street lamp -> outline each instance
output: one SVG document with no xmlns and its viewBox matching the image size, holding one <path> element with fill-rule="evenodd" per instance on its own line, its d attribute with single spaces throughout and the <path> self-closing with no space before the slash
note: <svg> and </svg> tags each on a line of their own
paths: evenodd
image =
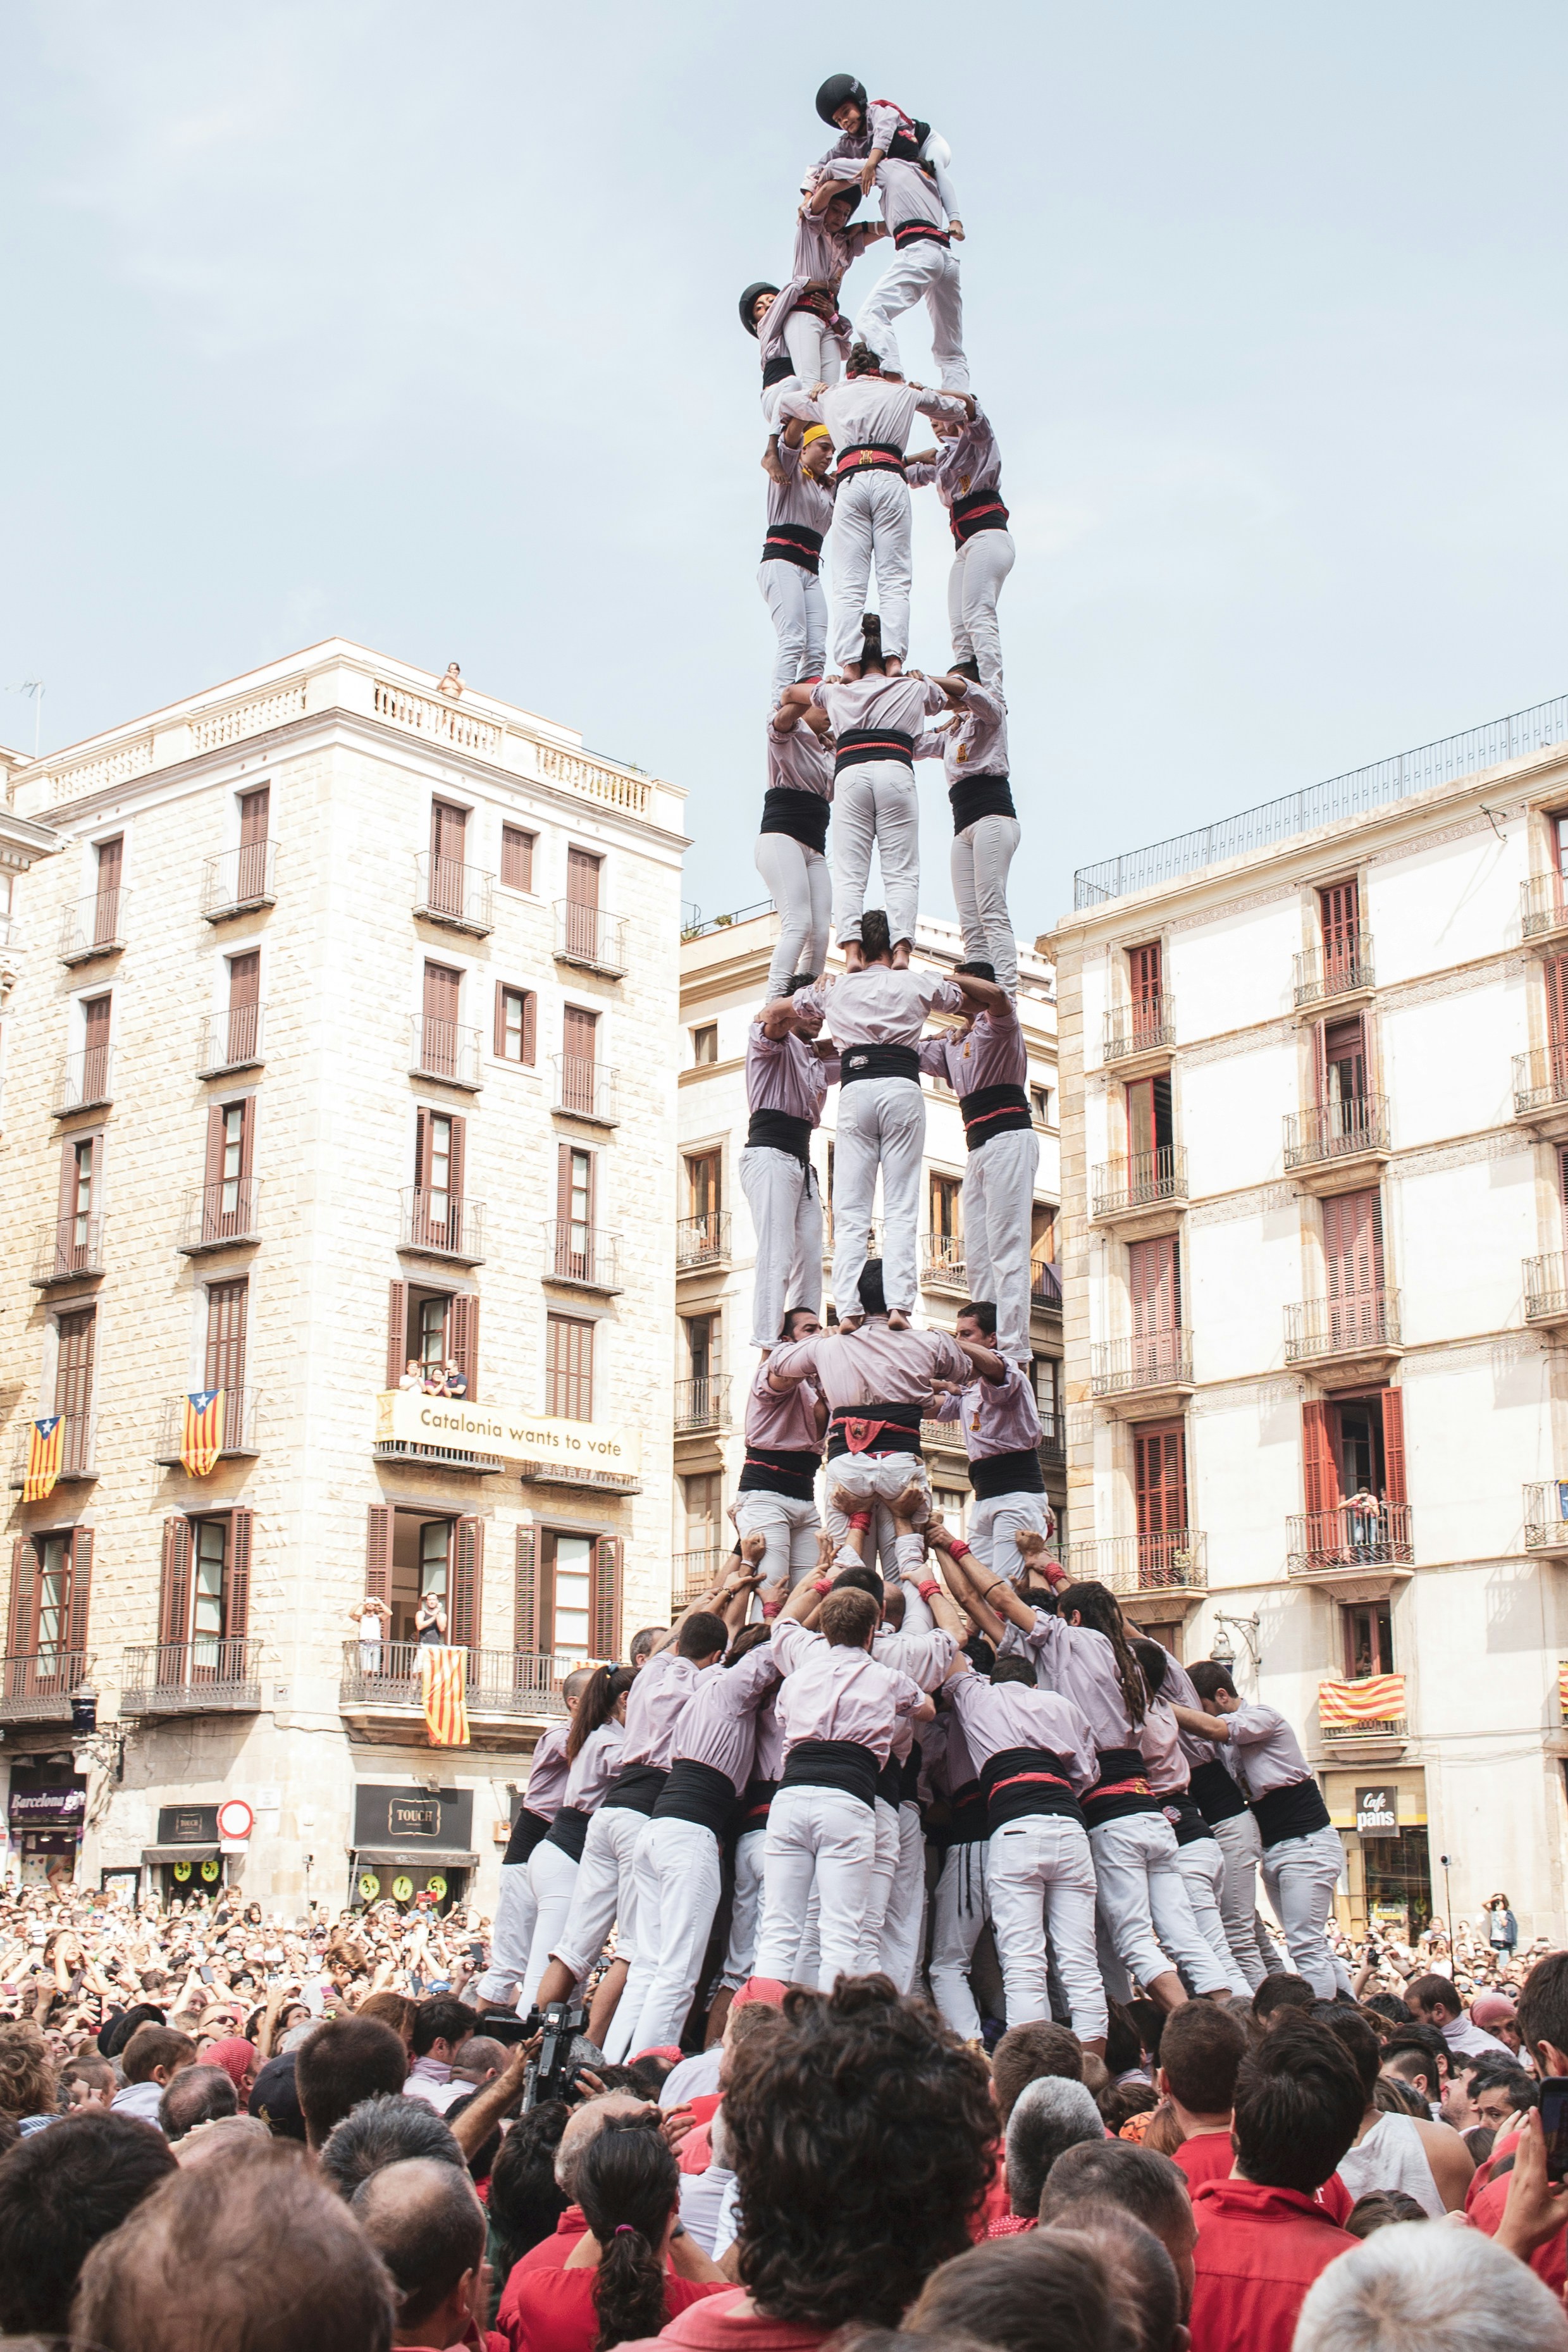
<svg viewBox="0 0 1568 2352">
<path fill-rule="evenodd" d="M 1213 1662 L 1228 1671 L 1235 1665 L 1237 1651 L 1228 1629 L 1233 1629 L 1241 1634 L 1255 1672 L 1260 1669 L 1261 1656 L 1260 1640 L 1260 1615 L 1256 1612 L 1246 1618 L 1217 1612 L 1214 1621 L 1215 1631 L 1210 1646 L 1210 1656 Z"/>
</svg>

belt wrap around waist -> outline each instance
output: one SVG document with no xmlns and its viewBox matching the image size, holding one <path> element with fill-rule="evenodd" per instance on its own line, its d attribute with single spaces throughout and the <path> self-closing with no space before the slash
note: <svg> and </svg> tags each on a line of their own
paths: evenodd
<svg viewBox="0 0 1568 2352">
<path fill-rule="evenodd" d="M 955 835 L 960 835 L 969 826 L 990 815 L 1016 819 L 1017 813 L 1008 775 L 981 771 L 949 783 L 948 792 Z"/>
<path fill-rule="evenodd" d="M 825 286 L 809 288 L 796 298 L 793 307 L 810 310 L 829 322 L 832 322 L 840 317 L 836 295 L 831 288 Z"/>
<path fill-rule="evenodd" d="M 770 1108 L 757 1108 L 750 1112 L 747 1139 L 747 1147 L 760 1147 L 784 1151 L 809 1168 L 811 1125 L 806 1118 Z"/>
<path fill-rule="evenodd" d="M 587 1832 L 592 1815 L 591 1811 L 573 1807 L 562 1806 L 558 1811 L 544 1842 L 558 1848 L 574 1861 L 580 1861 Z"/>
<path fill-rule="evenodd" d="M 830 817 L 830 803 L 822 794 L 786 786 L 768 786 L 765 793 L 759 834 L 785 835 L 821 854 L 825 850 Z"/>
<path fill-rule="evenodd" d="M 917 1740 L 912 1743 L 910 1753 L 898 1767 L 900 1780 L 900 1803 L 917 1802 L 919 1780 L 923 1760 L 921 1743 Z"/>
<path fill-rule="evenodd" d="M 856 1409 L 840 1409 L 832 1413 L 828 1430 L 827 1460 L 836 1460 L 844 1455 L 890 1453 L 921 1454 L 920 1434 L 922 1409 L 918 1403 L 889 1403 L 871 1402 Z"/>
<path fill-rule="evenodd" d="M 905 454 L 895 445 L 855 445 L 838 453 L 835 465 L 835 478 L 841 482 L 861 472 L 881 470 L 894 471 L 904 478 L 905 471 Z"/>
<path fill-rule="evenodd" d="M 694 1822 L 710 1830 L 716 1839 L 721 1839 L 736 1804 L 737 1792 L 730 1777 L 720 1769 L 694 1759 L 675 1759 L 651 1811 L 653 1820 L 673 1819 Z"/>
<path fill-rule="evenodd" d="M 525 1864 L 534 1850 L 547 1836 L 551 1826 L 550 1822 L 524 1806 L 518 1812 L 512 1825 L 509 1840 L 503 1859 L 503 1867 Z"/>
<path fill-rule="evenodd" d="M 737 1492 L 745 1493 L 770 1492 L 810 1503 L 813 1496 L 815 1477 L 822 1461 L 820 1453 L 810 1449 L 769 1449 L 748 1445 L 738 1482 Z"/>
<path fill-rule="evenodd" d="M 780 1785 L 779 1781 L 763 1778 L 753 1778 L 748 1783 L 741 1798 L 738 1809 L 737 1834 L 745 1834 L 751 1831 L 766 1828 L 772 1800 Z"/>
<path fill-rule="evenodd" d="M 1032 1127 L 1032 1114 L 1028 1094 L 1021 1084 L 1008 1082 L 974 1089 L 958 1099 L 968 1151 L 978 1151 L 995 1134 L 1025 1130 Z"/>
<path fill-rule="evenodd" d="M 964 1783 L 951 1797 L 948 1820 L 938 1833 L 937 1842 L 945 1847 L 984 1843 L 988 1833 L 986 1795 L 977 1781 Z"/>
<path fill-rule="evenodd" d="M 1097 1777 L 1094 1786 L 1082 1796 L 1082 1812 L 1087 1827 L 1093 1829 L 1130 1814 L 1159 1811 L 1159 1805 L 1149 1789 L 1143 1755 L 1136 1746 L 1096 1751 Z"/>
<path fill-rule="evenodd" d="M 873 1809 L 876 1794 L 879 1767 L 873 1751 L 854 1741 L 807 1740 L 797 1743 L 787 1757 L 779 1790 L 800 1786 L 823 1787 L 841 1790 Z"/>
<path fill-rule="evenodd" d="M 786 350 L 762 363 L 762 383 L 765 390 L 779 383 L 793 377 L 795 373 L 795 362 Z"/>
<path fill-rule="evenodd" d="M 902 1789 L 900 1765 L 891 1756 L 879 1769 L 875 1785 L 875 1798 L 896 1811 L 900 1804 Z"/>
<path fill-rule="evenodd" d="M 1056 1752 L 1042 1748 L 1024 1747 L 999 1751 L 982 1769 L 980 1779 L 986 1801 L 988 1831 L 992 1832 L 1007 1822 L 1025 1816 L 1043 1814 L 1066 1815 L 1078 1822 L 1082 1819 L 1064 1759 Z"/>
<path fill-rule="evenodd" d="M 905 1078 L 918 1085 L 920 1069 L 917 1049 L 911 1045 L 870 1043 L 845 1047 L 841 1054 L 841 1087 L 861 1080 L 883 1077 Z"/>
<path fill-rule="evenodd" d="M 1309 1776 L 1251 1801 L 1251 1810 L 1259 1826 L 1262 1844 L 1266 1849 L 1286 1840 L 1310 1834 L 1330 1825 L 1330 1816 L 1316 1780 Z"/>
<path fill-rule="evenodd" d="M 951 240 L 948 233 L 932 223 L 916 219 L 894 225 L 893 234 L 895 248 L 901 250 L 915 242 L 933 241 L 945 247 L 949 247 Z"/>
<path fill-rule="evenodd" d="M 908 767 L 914 776 L 914 736 L 910 733 L 892 728 L 846 729 L 836 737 L 835 778 L 852 766 L 883 761 L 896 761 Z"/>
<path fill-rule="evenodd" d="M 1002 1494 L 1044 1492 L 1044 1483 L 1038 1452 L 1030 1447 L 1006 1453 L 971 1458 L 968 1467 L 971 1488 L 977 1499 L 988 1499 Z"/>
<path fill-rule="evenodd" d="M 624 1766 L 602 1802 L 602 1810 L 628 1809 L 651 1816 L 668 1777 L 665 1769 L 646 1764 L 636 1763 Z"/>
<path fill-rule="evenodd" d="M 1246 1812 L 1249 1806 L 1230 1771 L 1220 1760 L 1214 1759 L 1193 1767 L 1190 1777 L 1190 1793 L 1209 1823 L 1213 1824 Z"/>
<path fill-rule="evenodd" d="M 783 560 L 796 564 L 814 575 L 819 572 L 823 534 L 807 526 L 779 522 L 769 525 L 765 535 L 761 561 Z"/>
<path fill-rule="evenodd" d="M 978 489 L 955 499 L 949 510 L 949 521 L 955 542 L 960 545 L 981 531 L 1007 530 L 1009 517 L 998 485 L 987 489 Z"/>
<path fill-rule="evenodd" d="M 1167 1794 L 1160 1800 L 1160 1808 L 1172 1827 L 1179 1848 L 1205 1839 L 1213 1840 L 1212 1828 L 1193 1796 L 1190 1789 Z"/>
</svg>

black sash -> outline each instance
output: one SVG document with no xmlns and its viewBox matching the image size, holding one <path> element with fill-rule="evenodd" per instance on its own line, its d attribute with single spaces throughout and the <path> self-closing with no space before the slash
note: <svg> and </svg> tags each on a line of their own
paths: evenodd
<svg viewBox="0 0 1568 2352">
<path fill-rule="evenodd" d="M 917 1049 L 910 1045 L 870 1043 L 844 1048 L 841 1056 L 841 1087 L 858 1080 L 883 1077 L 906 1078 L 918 1084 L 920 1069 Z"/>
<path fill-rule="evenodd" d="M 875 1798 L 896 1811 L 902 1801 L 902 1776 L 900 1764 L 890 1755 L 888 1760 L 880 1768 L 875 1786 Z"/>
<path fill-rule="evenodd" d="M 590 1811 L 563 1805 L 558 1811 L 544 1842 L 554 1845 L 575 1862 L 580 1861 L 588 1829 L 592 1816 Z"/>
<path fill-rule="evenodd" d="M 838 453 L 835 467 L 835 478 L 840 482 L 862 471 L 891 470 L 904 478 L 905 457 L 904 451 L 894 445 L 855 445 Z"/>
<path fill-rule="evenodd" d="M 956 542 L 961 544 L 981 531 L 1007 530 L 1009 511 L 1002 501 L 998 485 L 988 489 L 977 490 L 955 499 L 949 510 L 949 520 Z"/>
<path fill-rule="evenodd" d="M 1148 1787 L 1145 1760 L 1138 1747 L 1130 1747 L 1097 1751 L 1097 1780 L 1082 1800 L 1083 1819 L 1091 1830 L 1131 1814 L 1159 1811 L 1159 1805 Z"/>
<path fill-rule="evenodd" d="M 809 1148 L 811 1127 L 809 1119 L 772 1108 L 758 1108 L 751 1110 L 747 1139 L 747 1147 L 763 1147 L 786 1152 L 805 1166 L 810 1166 Z"/>
<path fill-rule="evenodd" d="M 524 1806 L 512 1824 L 511 1833 L 503 1859 L 503 1866 L 517 1866 L 526 1864 L 535 1848 L 549 1833 L 550 1822 Z"/>
<path fill-rule="evenodd" d="M 948 784 L 955 835 L 986 816 L 1017 817 L 1009 778 L 984 771 Z"/>
<path fill-rule="evenodd" d="M 780 1790 L 794 1786 L 813 1786 L 840 1790 L 873 1809 L 877 1787 L 878 1766 L 873 1751 L 854 1741 L 809 1740 L 797 1743 L 786 1759 Z"/>
<path fill-rule="evenodd" d="M 913 775 L 914 757 L 914 735 L 894 729 L 847 729 L 836 736 L 835 777 L 851 766 L 882 761 L 895 761 L 909 767 Z"/>
<path fill-rule="evenodd" d="M 738 1810 L 737 1834 L 743 1835 L 754 1830 L 766 1828 L 772 1800 L 779 1786 L 779 1782 L 763 1778 L 754 1778 L 748 1784 L 741 1798 Z"/>
<path fill-rule="evenodd" d="M 1022 1085 L 1008 1082 L 975 1089 L 960 1097 L 959 1107 L 963 1118 L 967 1144 L 970 1152 L 977 1151 L 997 1133 L 1025 1130 L 1032 1127 L 1032 1114 L 1029 1097 Z"/>
<path fill-rule="evenodd" d="M 1213 1824 L 1246 1812 L 1248 1806 L 1233 1775 L 1222 1762 L 1216 1759 L 1193 1768 L 1190 1778 L 1190 1792 L 1208 1823 Z"/>
<path fill-rule="evenodd" d="M 1193 1797 L 1189 1789 L 1161 1799 L 1161 1809 L 1175 1832 L 1178 1849 L 1201 1840 L 1213 1840 L 1212 1828 Z"/>
<path fill-rule="evenodd" d="M 894 225 L 894 240 L 896 249 L 901 250 L 917 241 L 934 241 L 945 247 L 950 246 L 950 237 L 947 232 L 928 222 L 915 220 Z"/>
<path fill-rule="evenodd" d="M 921 150 L 929 135 L 931 127 L 928 122 L 914 120 L 909 131 L 901 129 L 895 132 L 886 152 L 890 157 L 917 164 L 929 174 L 932 169 L 921 154 Z"/>
<path fill-rule="evenodd" d="M 1040 1748 L 1025 1747 L 999 1751 L 981 1769 L 981 1785 L 986 1798 L 988 1828 L 993 1833 L 1005 1823 L 1028 1815 L 1066 1815 L 1076 1821 L 1082 1819 L 1064 1759 L 1056 1752 Z"/>
<path fill-rule="evenodd" d="M 780 522 L 769 525 L 765 536 L 761 561 L 781 560 L 790 562 L 814 575 L 819 572 L 823 533 L 805 526 Z"/>
<path fill-rule="evenodd" d="M 1309 1776 L 1251 1801 L 1251 1807 L 1265 1849 L 1287 1840 L 1310 1834 L 1330 1825 L 1330 1817 L 1316 1780 Z"/>
<path fill-rule="evenodd" d="M 786 351 L 765 362 L 762 370 L 762 382 L 764 390 L 794 375 L 795 372 L 794 361 Z"/>
<path fill-rule="evenodd" d="M 945 1847 L 984 1843 L 988 1833 L 985 1794 L 977 1781 L 970 1781 L 955 1792 L 950 1800 L 949 1818 L 938 1833 L 937 1842 Z"/>
<path fill-rule="evenodd" d="M 664 1769 L 642 1763 L 623 1766 L 616 1780 L 602 1801 L 602 1810 L 628 1809 L 651 1816 L 668 1776 Z"/>
<path fill-rule="evenodd" d="M 889 1403 L 871 1402 L 856 1408 L 842 1408 L 832 1414 L 828 1432 L 827 1460 L 838 1460 L 847 1454 L 876 1455 L 886 1453 L 920 1454 L 921 1404 L 905 1402 Z M 859 1439 L 864 1433 L 864 1443 L 851 1444 L 852 1435 Z"/>
<path fill-rule="evenodd" d="M 769 1492 L 809 1502 L 813 1498 L 815 1476 L 821 1464 L 821 1453 L 810 1449 L 789 1450 L 759 1448 L 748 1444 L 737 1486 L 737 1492 Z"/>
<path fill-rule="evenodd" d="M 977 1499 L 988 1499 L 999 1495 L 1018 1492 L 1039 1493 L 1045 1490 L 1038 1452 L 1031 1447 L 993 1455 L 975 1457 L 969 1463 L 970 1487 Z"/>
<path fill-rule="evenodd" d="M 898 1768 L 900 1778 L 900 1803 L 916 1802 L 918 1799 L 918 1785 L 923 1759 L 922 1747 L 916 1739 L 912 1744 L 909 1755 Z"/>
<path fill-rule="evenodd" d="M 830 816 L 830 803 L 825 796 L 799 788 L 769 786 L 765 791 L 760 835 L 784 835 L 821 854 L 825 849 Z"/>
<path fill-rule="evenodd" d="M 674 1819 L 694 1822 L 710 1830 L 716 1839 L 721 1839 L 737 1800 L 737 1790 L 728 1774 L 695 1759 L 676 1759 L 651 1811 L 653 1820 Z"/>
</svg>

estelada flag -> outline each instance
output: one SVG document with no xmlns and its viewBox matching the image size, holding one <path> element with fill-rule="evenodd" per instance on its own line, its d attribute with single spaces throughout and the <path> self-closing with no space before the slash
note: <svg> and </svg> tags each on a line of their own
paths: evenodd
<svg viewBox="0 0 1568 2352">
<path fill-rule="evenodd" d="M 23 1502 L 30 1503 L 46 1499 L 53 1493 L 63 1462 L 64 1440 L 63 1416 L 57 1414 L 31 1423 L 27 1461 L 23 1491 Z"/>
<path fill-rule="evenodd" d="M 471 1744 L 465 1702 L 465 1651 L 458 1647 L 424 1645 L 420 1648 L 423 1710 L 431 1746 L 457 1747 Z"/>
<path fill-rule="evenodd" d="M 224 1444 L 225 1392 L 222 1388 L 189 1393 L 184 1400 L 181 1456 L 182 1465 L 191 1476 L 209 1475 L 220 1455 Z"/>
</svg>

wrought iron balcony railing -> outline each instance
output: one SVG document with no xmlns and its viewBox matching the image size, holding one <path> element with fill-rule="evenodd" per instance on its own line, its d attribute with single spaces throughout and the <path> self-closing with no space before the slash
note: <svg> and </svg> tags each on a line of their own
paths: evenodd
<svg viewBox="0 0 1568 2352">
<path fill-rule="evenodd" d="M 1093 1214 L 1102 1217 L 1187 1199 L 1187 1169 L 1186 1148 L 1169 1146 L 1097 1166 L 1092 1175 Z"/>
<path fill-rule="evenodd" d="M 672 1562 L 672 1610 L 678 1611 L 703 1598 L 712 1588 L 731 1555 L 729 1547 L 715 1545 L 687 1550 L 674 1554 Z"/>
<path fill-rule="evenodd" d="M 1186 1528 L 1092 1539 L 1069 1545 L 1068 1568 L 1072 1578 L 1103 1581 L 1118 1597 L 1163 1591 L 1201 1591 L 1207 1589 L 1206 1534 Z"/>
<path fill-rule="evenodd" d="M 674 1430 L 676 1434 L 719 1429 L 728 1425 L 730 1375 L 708 1375 L 674 1383 Z"/>
<path fill-rule="evenodd" d="M 66 908 L 62 919 L 59 950 L 60 959 L 70 966 L 120 951 L 124 943 L 124 919 L 130 895 L 129 891 L 113 887 L 82 898 Z"/>
<path fill-rule="evenodd" d="M 1371 1290 L 1338 1299 L 1315 1299 L 1287 1305 L 1285 1354 L 1287 1363 L 1309 1362 L 1334 1357 L 1395 1349 L 1400 1347 L 1399 1293 L 1396 1290 Z"/>
<path fill-rule="evenodd" d="M 198 1635 L 190 1641 L 125 1649 L 122 1660 L 120 1706 L 121 1716 L 190 1715 L 260 1710 L 259 1640 Z"/>
<path fill-rule="evenodd" d="M 1060 1268 L 1054 1264 L 1031 1259 L 1030 1271 L 1030 1305 L 1035 1311 L 1055 1312 L 1061 1310 L 1062 1304 L 1062 1291 Z"/>
<path fill-rule="evenodd" d="M 1066 1445 L 1066 1416 L 1059 1412 L 1041 1412 L 1042 1435 L 1039 1449 L 1042 1465 L 1058 1470 L 1064 1465 Z"/>
<path fill-rule="evenodd" d="M 1554 870 L 1530 877 L 1521 887 L 1521 936 L 1527 940 L 1568 929 L 1568 887 L 1562 874 Z"/>
<path fill-rule="evenodd" d="M 449 856 L 431 852 L 416 853 L 416 892 L 413 912 L 417 918 L 478 936 L 487 935 L 493 929 L 494 874 Z"/>
<path fill-rule="evenodd" d="M 622 917 L 568 899 L 554 902 L 557 960 L 611 977 L 622 977 L 630 968 L 626 949 L 626 922 Z"/>
<path fill-rule="evenodd" d="M 245 845 L 205 859 L 200 908 L 204 919 L 213 923 L 275 903 L 277 842 L 267 839 Z"/>
<path fill-rule="evenodd" d="M 678 1269 L 686 1270 L 727 1263 L 731 1254 L 731 1213 L 716 1209 L 676 1223 L 676 1262 Z"/>
<path fill-rule="evenodd" d="M 96 1045 L 63 1057 L 55 1099 L 55 1116 L 63 1117 L 78 1111 L 105 1107 L 112 1101 L 114 1051 L 113 1045 Z"/>
<path fill-rule="evenodd" d="M 567 1712 L 561 1685 L 582 1660 L 513 1651 L 469 1649 L 465 1652 L 465 1702 L 469 1716 L 532 1719 L 562 1717 Z M 378 1640 L 348 1640 L 343 1644 L 340 1681 L 340 1708 L 347 1711 L 418 1713 L 423 1709 L 422 1645 Z"/>
<path fill-rule="evenodd" d="M 601 1230 L 570 1220 L 546 1220 L 543 1226 L 545 1244 L 544 1275 L 549 1281 L 609 1293 L 622 1288 L 619 1268 L 620 1233 Z"/>
<path fill-rule="evenodd" d="M 1161 992 L 1108 1011 L 1104 1015 L 1103 1057 L 1109 1064 L 1131 1057 L 1175 1046 L 1175 1002 L 1173 996 Z"/>
<path fill-rule="evenodd" d="M 419 1012 L 410 1016 L 410 1076 L 434 1080 L 476 1092 L 483 1083 L 481 1031 L 476 1027 L 464 1026 L 444 1018 Z"/>
<path fill-rule="evenodd" d="M 400 1247 L 470 1265 L 482 1263 L 485 1254 L 485 1201 L 427 1188 L 407 1187 L 401 1192 Z"/>
<path fill-rule="evenodd" d="M 70 1722 L 73 1694 L 86 1680 L 91 1660 L 86 1651 L 57 1649 L 6 1656 L 0 1663 L 0 1724 L 28 1722 Z"/>
<path fill-rule="evenodd" d="M 1193 1376 L 1192 1329 L 1174 1328 L 1097 1343 L 1092 1348 L 1091 1387 L 1094 1396 L 1108 1396 L 1192 1384 Z"/>
<path fill-rule="evenodd" d="M 1568 1259 L 1563 1253 L 1551 1253 L 1522 1261 L 1525 1315 L 1527 1323 L 1550 1321 L 1568 1318 Z"/>
<path fill-rule="evenodd" d="M 252 1387 L 237 1387 L 225 1391 L 223 1431 L 218 1451 L 220 1458 L 254 1456 L 261 1451 L 258 1440 L 259 1412 L 262 1400 L 260 1392 Z M 154 1456 L 159 1465 L 177 1465 L 181 1459 L 187 1398 L 183 1392 L 163 1398 Z"/>
<path fill-rule="evenodd" d="M 89 1410 L 62 1415 L 61 1450 L 57 1476 L 57 1484 L 96 1479 L 96 1413 Z M 12 1488 L 25 1486 L 30 1456 L 34 1420 L 53 1417 L 41 1412 L 17 1423 L 10 1481 Z"/>
<path fill-rule="evenodd" d="M 1515 1114 L 1521 1117 L 1568 1101 L 1568 1046 L 1551 1045 L 1515 1055 L 1512 1058 L 1512 1083 Z"/>
<path fill-rule="evenodd" d="M 1523 1487 L 1523 1509 L 1525 1546 L 1528 1550 L 1568 1550 L 1568 1478 L 1531 1482 Z"/>
<path fill-rule="evenodd" d="M 958 1237 L 926 1234 L 921 1237 L 922 1260 L 921 1280 L 924 1286 L 967 1297 L 968 1292 L 964 1242 Z"/>
<path fill-rule="evenodd" d="M 1390 1147 L 1388 1103 L 1382 1095 L 1364 1095 L 1312 1107 L 1284 1116 L 1284 1160 L 1287 1170 L 1310 1168 L 1377 1152 L 1386 1154 Z"/>
<path fill-rule="evenodd" d="M 185 1196 L 178 1248 L 183 1255 L 192 1255 L 216 1249 L 256 1243 L 260 1237 L 258 1209 L 261 1180 L 248 1176 L 219 1181 L 192 1189 Z"/>
<path fill-rule="evenodd" d="M 38 1230 L 30 1284 L 37 1288 L 101 1275 L 104 1270 L 102 1215 L 68 1215 L 47 1223 Z"/>
<path fill-rule="evenodd" d="M 1338 997 L 1371 990 L 1375 983 L 1372 940 L 1368 935 L 1355 934 L 1300 953 L 1294 957 L 1294 1003 L 1298 1009 L 1330 1002 Z"/>
<path fill-rule="evenodd" d="M 559 1112 L 606 1126 L 618 1124 L 617 1092 L 618 1070 L 612 1066 L 561 1053 L 551 1057 L 555 1075 L 554 1108 Z"/>
<path fill-rule="evenodd" d="M 198 1046 L 197 1076 L 210 1077 L 259 1066 L 264 1058 L 266 1004 L 257 1002 L 233 1006 L 212 1013 L 203 1022 Z"/>
<path fill-rule="evenodd" d="M 1288 1519 L 1288 1566 L 1293 1575 L 1315 1574 L 1369 1567 L 1414 1564 L 1410 1506 L 1370 1498 L 1345 1502 L 1322 1511 L 1291 1515 Z"/>
<path fill-rule="evenodd" d="M 1352 1748 L 1363 1743 L 1408 1738 L 1406 1682 L 1404 1675 L 1389 1674 L 1320 1684 L 1318 1706 L 1320 1736 L 1327 1748 Z"/>
</svg>

